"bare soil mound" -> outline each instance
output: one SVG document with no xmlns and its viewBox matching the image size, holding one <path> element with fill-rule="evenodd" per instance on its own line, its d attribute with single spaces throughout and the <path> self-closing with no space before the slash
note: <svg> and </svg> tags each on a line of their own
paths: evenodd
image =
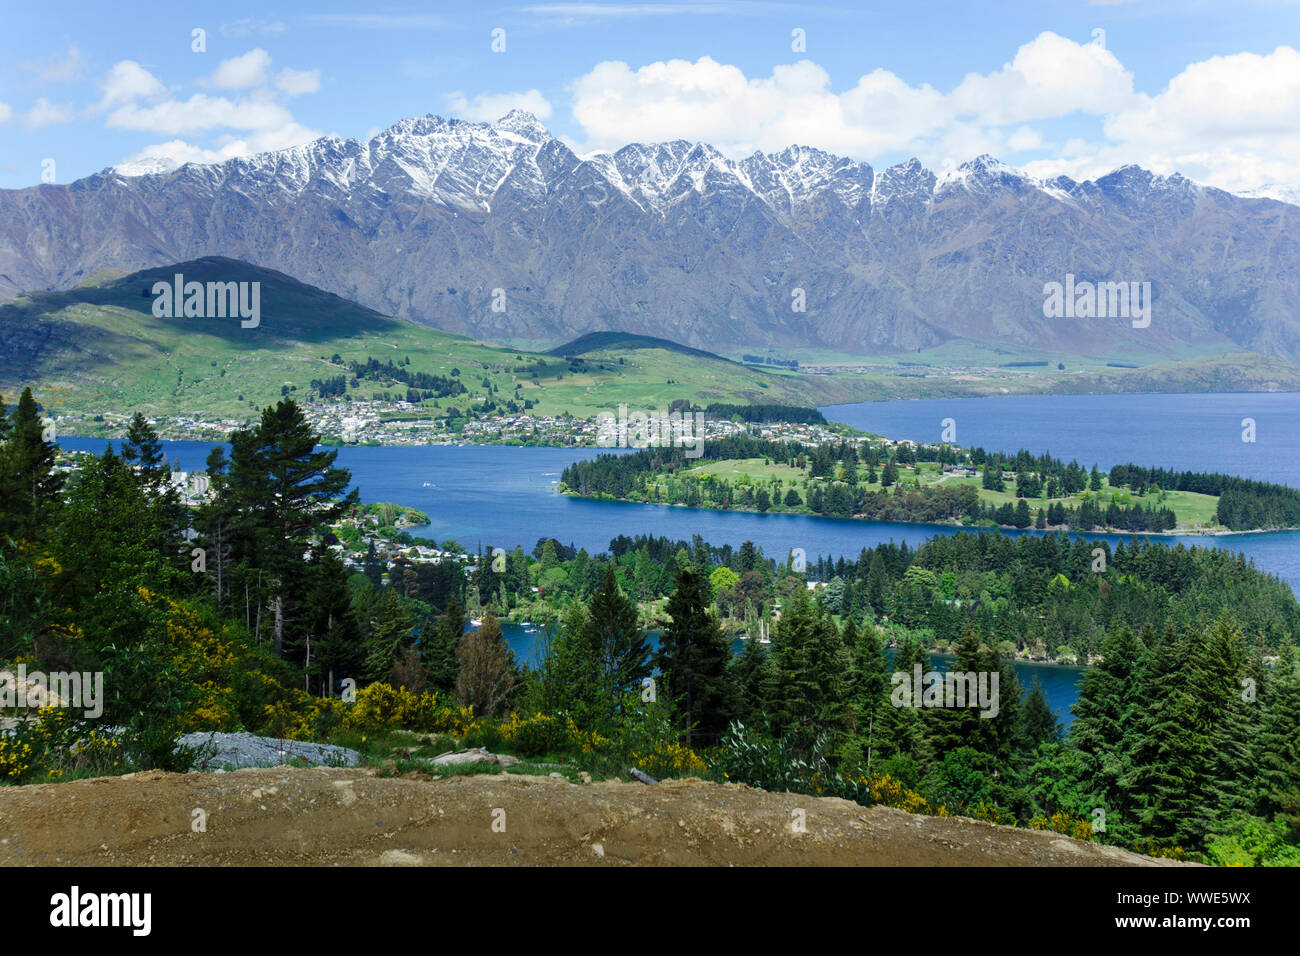
<svg viewBox="0 0 1300 956">
<path fill-rule="evenodd" d="M 558 778 L 502 774 L 433 778 L 423 775 L 380 777 L 371 769 L 277 767 L 221 773 L 147 773 L 0 790 L 0 865 L 791 865 L 918 866 L 1017 865 L 1104 866 L 1167 865 L 1171 863 L 1049 833 L 997 826 L 964 818 L 927 818 L 884 807 L 865 808 L 844 800 L 762 792 L 747 787 L 690 780 L 661 782 L 658 786 L 613 782 L 574 784 Z"/>
</svg>

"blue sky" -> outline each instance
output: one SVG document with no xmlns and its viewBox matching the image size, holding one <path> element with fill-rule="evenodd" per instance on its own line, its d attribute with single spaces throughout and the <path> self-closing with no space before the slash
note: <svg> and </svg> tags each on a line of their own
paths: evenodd
<svg viewBox="0 0 1300 956">
<path fill-rule="evenodd" d="M 119 162 L 154 157 L 203 162 L 296 144 L 327 133 L 364 138 L 406 116 L 432 113 L 488 121 L 512 106 L 529 108 L 579 152 L 615 148 L 631 140 L 705 139 L 734 157 L 800 143 L 885 166 L 914 155 L 939 172 L 986 152 L 1037 174 L 1091 178 L 1128 161 L 1235 190 L 1300 189 L 1300 6 L 1297 0 L 974 3 L 816 3 L 729 2 L 352 4 L 344 3 L 132 3 L 130 12 L 96 1 L 10 5 L 0 35 L 0 188 L 70 181 Z M 194 29 L 204 30 L 203 52 L 192 50 Z M 504 52 L 492 50 L 496 29 L 504 30 Z"/>
</svg>

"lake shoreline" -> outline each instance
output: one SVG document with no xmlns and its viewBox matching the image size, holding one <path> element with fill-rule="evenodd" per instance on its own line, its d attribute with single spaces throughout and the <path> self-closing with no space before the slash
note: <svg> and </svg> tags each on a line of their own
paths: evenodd
<svg viewBox="0 0 1300 956">
<path fill-rule="evenodd" d="M 1022 528 L 1012 525 L 966 525 L 959 522 L 921 522 L 893 519 L 887 521 L 853 516 L 827 515 L 804 511 L 762 511 L 752 508 L 713 508 L 675 503 L 640 501 L 610 496 L 591 496 L 557 489 L 557 494 L 575 500 L 686 509 L 714 513 L 733 513 L 831 519 L 858 522 L 868 525 L 903 524 L 915 526 L 962 530 L 974 533 L 985 531 L 1005 531 L 1074 534 L 1094 534 L 1118 537 L 1166 537 L 1173 538 L 1196 537 L 1231 537 L 1240 535 L 1282 533 L 1300 531 L 1300 527 L 1248 529 L 1243 531 L 1219 530 L 1177 529 L 1169 531 L 1132 531 L 1112 528 L 1074 529 L 1064 526 L 1051 526 L 1044 528 L 1029 526 Z"/>
</svg>

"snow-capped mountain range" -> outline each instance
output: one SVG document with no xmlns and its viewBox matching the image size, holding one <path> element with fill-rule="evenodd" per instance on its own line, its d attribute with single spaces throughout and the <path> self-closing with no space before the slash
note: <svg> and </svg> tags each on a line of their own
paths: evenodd
<svg viewBox="0 0 1300 956">
<path fill-rule="evenodd" d="M 366 142 L 329 136 L 301 146 L 213 164 L 175 167 L 154 159 L 111 169 L 67 185 L 0 191 L 0 299 L 26 289 L 67 288 L 103 267 L 132 270 L 210 255 L 228 256 L 282 271 L 383 312 L 482 337 L 555 342 L 603 328 L 636 331 L 716 350 L 817 346 L 858 353 L 910 351 L 958 338 L 1103 355 L 1132 346 L 1158 352 L 1184 346 L 1234 346 L 1300 360 L 1300 206 L 1244 197 L 1128 165 L 1094 181 L 1039 180 L 985 155 L 939 177 L 914 159 L 882 170 L 803 145 L 733 161 L 708 144 L 673 141 L 580 157 L 529 114 L 516 111 L 489 125 L 431 116 L 403 120 Z M 1153 322 L 1142 330 L 1116 318 L 1046 319 L 1043 286 L 1068 274 L 1081 280 L 1153 283 Z"/>
</svg>

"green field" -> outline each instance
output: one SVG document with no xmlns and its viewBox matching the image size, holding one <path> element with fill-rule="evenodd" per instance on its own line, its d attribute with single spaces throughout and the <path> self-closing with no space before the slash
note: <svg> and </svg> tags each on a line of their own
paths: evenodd
<svg viewBox="0 0 1300 956">
<path fill-rule="evenodd" d="M 1216 519 L 1217 497 L 1190 492 L 1170 491 L 1159 495 L 1134 496 L 1128 489 L 1112 489 L 1103 473 L 1101 491 L 1092 494 L 1104 504 L 1109 504 L 1113 494 L 1119 504 L 1160 504 L 1173 510 L 1178 518 L 1178 530 L 1215 529 L 1220 527 Z M 748 483 L 757 486 L 780 482 L 785 490 L 794 487 L 801 492 L 809 480 L 808 469 L 768 462 L 760 458 L 709 461 L 693 468 L 683 469 L 679 474 L 701 477 L 709 475 L 734 483 Z M 982 489 L 982 479 L 977 476 L 943 478 L 939 464 L 923 461 L 916 466 L 899 465 L 899 484 L 904 486 L 915 480 L 921 487 L 945 482 L 971 485 L 977 489 L 981 501 L 995 506 L 1018 502 L 1014 481 L 1008 481 L 1003 492 Z M 1038 497 L 1027 499 L 1032 511 L 1058 502 L 1076 509 L 1084 500 L 1083 493 L 1055 498 Z M 811 514 L 806 505 L 793 508 L 777 505 L 772 510 Z M 880 481 L 872 483 L 862 480 L 858 484 L 869 491 L 881 491 Z M 662 475 L 648 480 L 649 485 L 663 487 Z M 865 476 L 865 468 L 859 467 L 860 475 Z"/>
</svg>

